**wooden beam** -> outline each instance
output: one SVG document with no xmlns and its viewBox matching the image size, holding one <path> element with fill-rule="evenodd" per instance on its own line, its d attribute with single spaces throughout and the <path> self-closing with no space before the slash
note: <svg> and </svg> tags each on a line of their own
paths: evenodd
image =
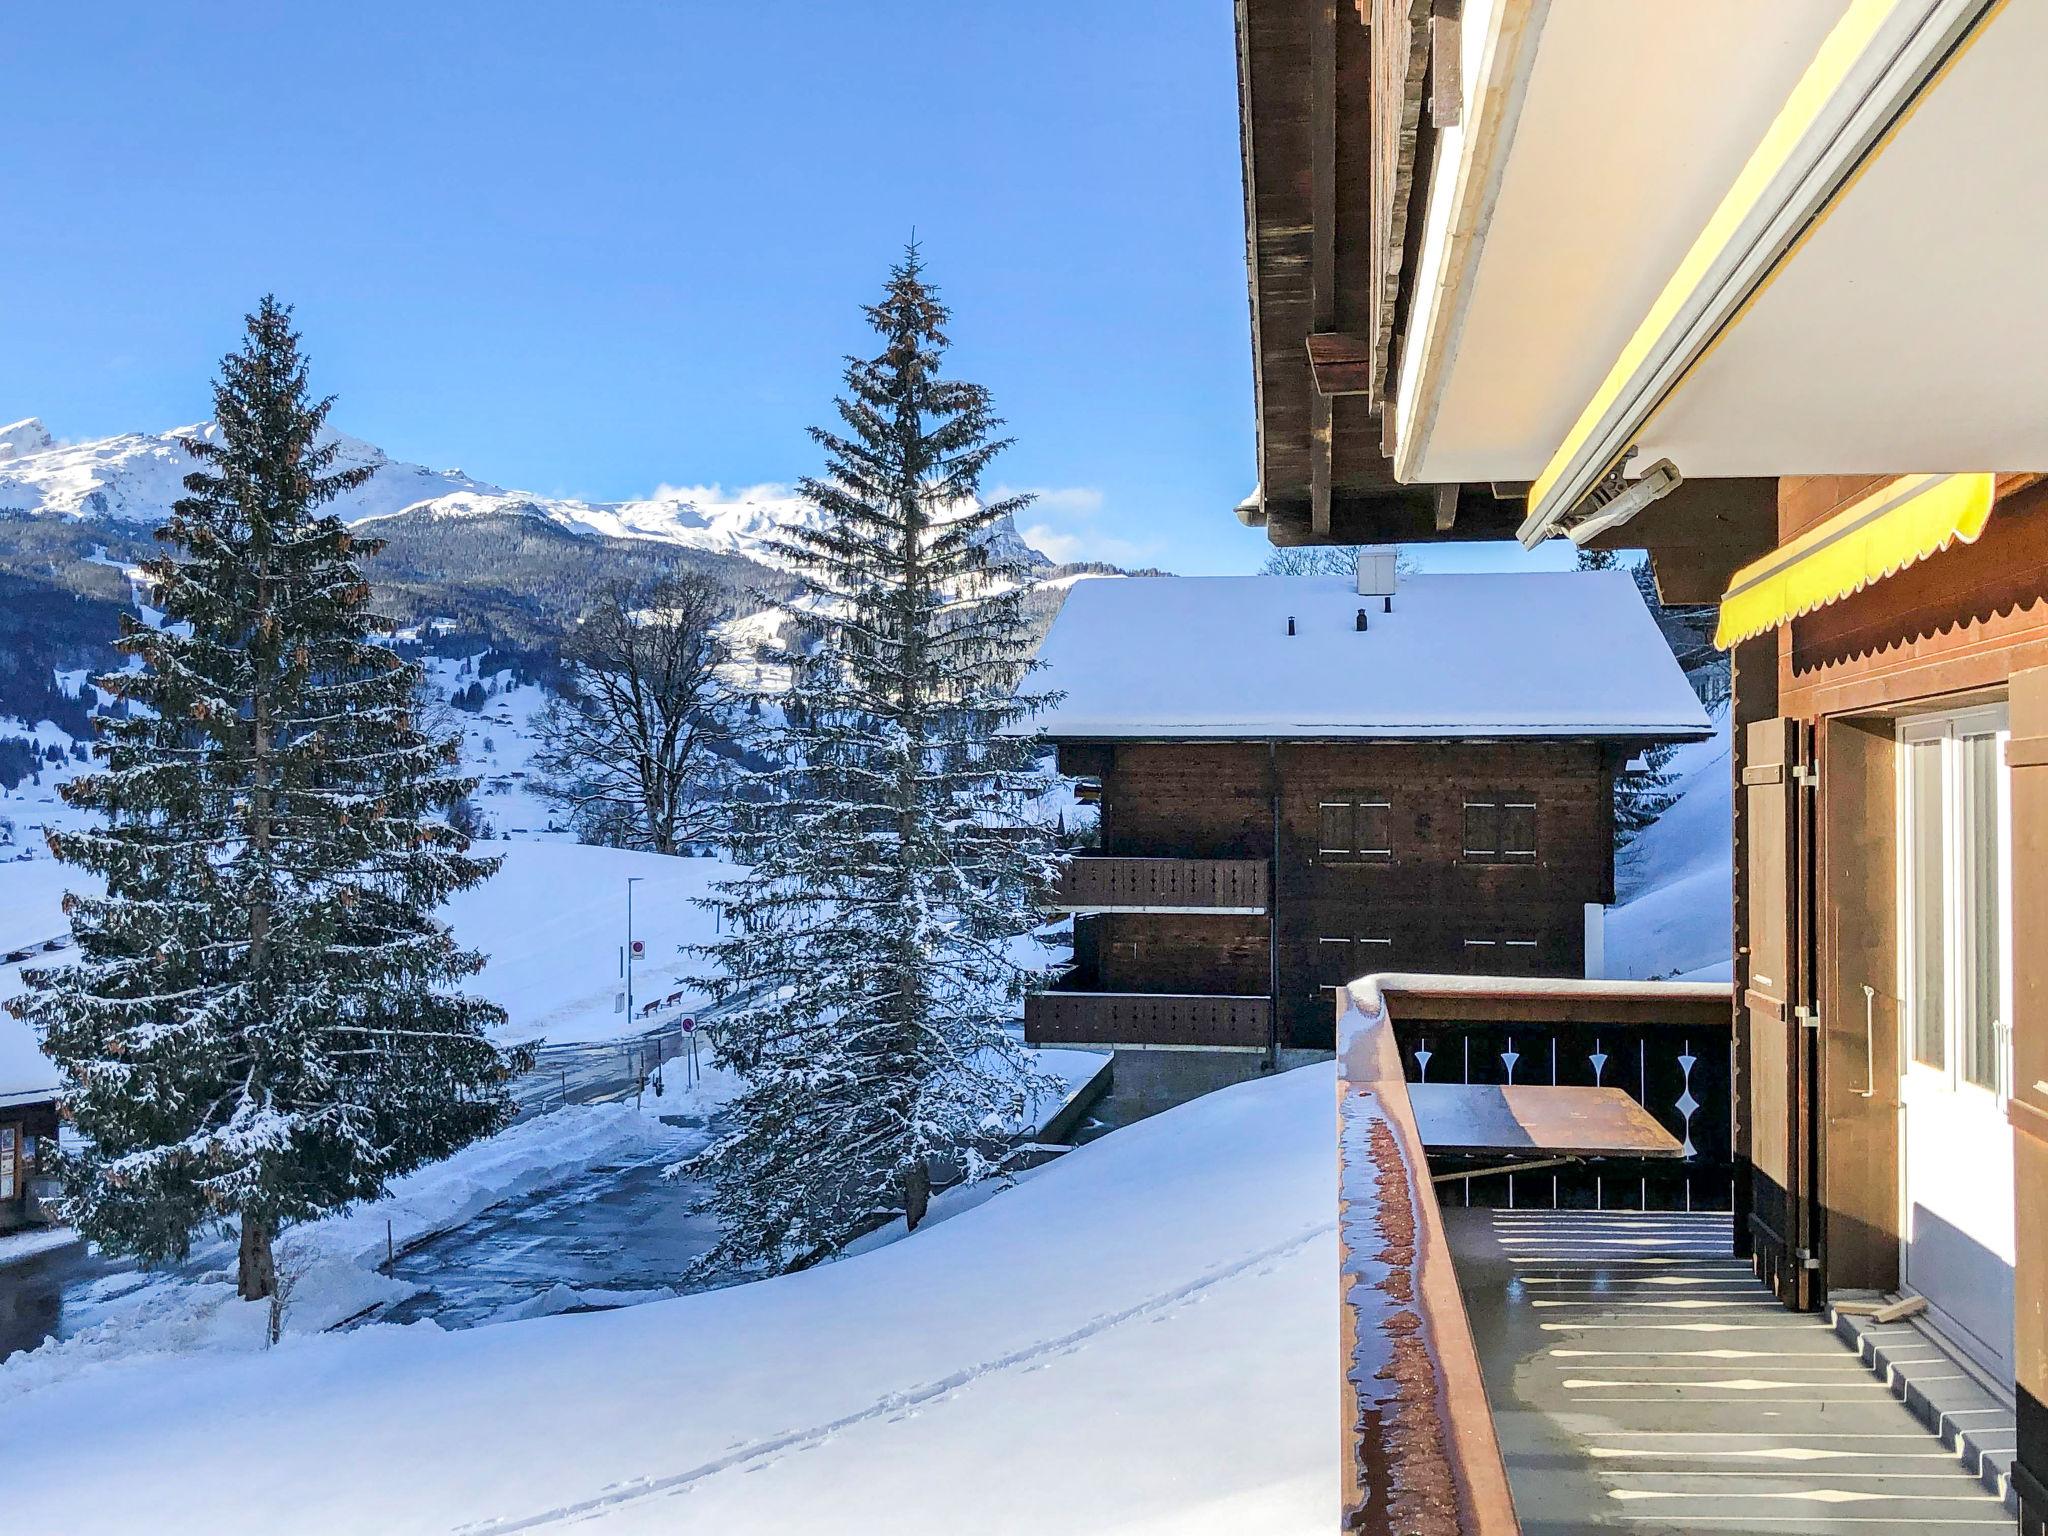
<svg viewBox="0 0 2048 1536">
<path fill-rule="evenodd" d="M 1520 517 L 1521 503 L 1498 503 L 1470 486 L 1461 497 L 1457 526 L 1444 532 L 1435 529 L 1435 489 L 1427 487 L 1395 488 L 1387 491 L 1361 492 L 1339 484 L 1332 489 L 1329 532 L 1319 536 L 1313 529 L 1311 505 L 1304 499 L 1268 503 L 1265 531 L 1271 544 L 1284 548 L 1310 545 L 1463 541 L 1509 538 Z"/>
<path fill-rule="evenodd" d="M 1338 0 L 1315 0 L 1311 23 L 1309 85 L 1309 120 L 1311 251 L 1311 330 L 1319 332 L 1334 328 L 1336 305 L 1337 176 L 1336 153 L 1336 16 Z"/>
<path fill-rule="evenodd" d="M 1369 394 L 1371 390 L 1371 344 L 1367 338 L 1343 332 L 1325 331 L 1310 334 L 1307 338 L 1309 361 L 1316 391 L 1326 396 L 1349 394 Z"/>
<path fill-rule="evenodd" d="M 1462 109 L 1462 79 L 1460 49 L 1461 27 L 1456 0 L 1437 0 L 1429 22 L 1430 58 L 1430 112 L 1432 125 L 1440 130 L 1460 124 Z"/>
<path fill-rule="evenodd" d="M 1448 532 L 1455 526 L 1460 488 L 1456 483 L 1437 487 L 1434 525 L 1437 532 Z"/>
<path fill-rule="evenodd" d="M 1336 311 L 1337 168 L 1336 163 L 1336 31 L 1337 0 L 1315 0 L 1311 20 L 1309 87 L 1309 134 L 1311 201 L 1311 333 L 1326 332 L 1334 326 Z M 1330 498 L 1333 464 L 1333 414 L 1330 396 L 1313 387 L 1310 396 L 1309 437 L 1311 529 L 1319 536 L 1327 535 L 1330 525 Z"/>
<path fill-rule="evenodd" d="M 1333 458 L 1333 402 L 1329 396 L 1316 392 L 1310 398 L 1310 504 L 1312 533 L 1319 537 L 1328 536 L 1331 524 L 1331 497 Z"/>
<path fill-rule="evenodd" d="M 1373 64 L 1369 105 L 1372 127 L 1372 226 L 1369 237 L 1374 266 L 1371 327 L 1375 346 L 1375 373 L 1383 406 L 1395 373 L 1393 350 L 1396 315 L 1409 240 L 1411 196 L 1418 173 L 1420 148 L 1418 138 L 1430 58 L 1430 0 L 1371 0 L 1370 30 Z"/>
</svg>

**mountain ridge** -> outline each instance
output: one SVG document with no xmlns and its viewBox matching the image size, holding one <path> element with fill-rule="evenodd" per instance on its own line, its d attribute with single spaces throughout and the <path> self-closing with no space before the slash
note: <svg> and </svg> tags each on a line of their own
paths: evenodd
<svg viewBox="0 0 2048 1536">
<path fill-rule="evenodd" d="M 337 468 L 370 467 L 367 483 L 336 498 L 332 510 L 353 526 L 400 517 L 448 519 L 533 518 L 580 537 L 646 541 L 781 569 L 789 564 L 774 548 L 780 534 L 791 527 L 817 524 L 819 511 L 789 487 L 767 483 L 729 494 L 719 487 L 660 488 L 650 496 L 611 502 L 541 495 L 484 481 L 459 469 L 437 469 L 397 459 L 367 440 L 333 432 Z M 217 429 L 206 421 L 155 434 L 129 433 L 71 443 L 57 441 L 38 418 L 29 417 L 0 428 L 0 513 L 142 527 L 159 523 L 195 464 L 181 440 L 211 438 Z M 1027 543 L 1011 524 L 995 535 L 1006 552 L 1042 574 L 1056 563 Z"/>
</svg>

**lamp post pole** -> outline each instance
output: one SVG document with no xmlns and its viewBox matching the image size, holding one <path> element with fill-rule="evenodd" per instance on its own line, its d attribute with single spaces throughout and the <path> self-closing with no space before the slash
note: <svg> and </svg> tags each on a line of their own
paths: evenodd
<svg viewBox="0 0 2048 1536">
<path fill-rule="evenodd" d="M 633 928 L 633 888 L 643 877 L 626 877 L 626 963 L 625 968 L 626 990 L 626 1013 L 629 1026 L 634 1021 L 633 966 L 635 951 Z"/>
</svg>

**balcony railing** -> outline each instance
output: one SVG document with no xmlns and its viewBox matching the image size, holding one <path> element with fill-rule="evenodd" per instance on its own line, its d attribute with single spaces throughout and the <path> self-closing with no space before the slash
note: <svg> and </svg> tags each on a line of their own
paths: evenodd
<svg viewBox="0 0 2048 1536">
<path fill-rule="evenodd" d="M 1383 1008 L 1371 1017 L 1350 1009 L 1340 1015 L 1338 1218 L 1342 1360 L 1341 1531 L 1383 1536 L 1517 1536 L 1519 1529 L 1493 1418 L 1392 1024 Z"/>
<path fill-rule="evenodd" d="M 1728 984 L 1384 975 L 1354 983 L 1352 992 L 1390 1016 L 1406 1079 L 1411 1082 L 1615 1087 L 1624 1090 L 1684 1146 L 1683 1163 L 1606 1161 L 1596 1167 L 1493 1176 L 1465 1182 L 1455 1198 L 1472 1204 L 1557 1205 L 1634 1209 L 1730 1210 L 1734 1171 L 1732 989 Z"/>
<path fill-rule="evenodd" d="M 1115 912 L 1156 913 L 1261 914 L 1268 909 L 1268 873 L 1265 861 L 1242 859 L 1196 859 L 1077 856 L 1064 867 L 1054 905 L 1076 913 Z"/>
<path fill-rule="evenodd" d="M 1623 1089 L 1685 1143 L 1686 1155 L 1668 1185 L 1650 1185 L 1648 1169 L 1521 1173 L 1515 1203 L 1542 1205 L 1553 1180 L 1584 1177 L 1597 1199 L 1604 1179 L 1621 1185 L 1610 1204 L 1694 1198 L 1702 1174 L 1726 1195 L 1730 1171 L 1728 1069 L 1733 997 L 1728 986 L 1387 974 L 1364 978 L 1339 991 L 1339 1221 L 1343 1358 L 1343 1530 L 1379 1533 L 1440 1532 L 1450 1536 L 1513 1536 L 1519 1530 L 1492 1415 L 1451 1257 L 1438 1198 L 1463 1201 L 1483 1181 L 1445 1176 L 1430 1165 L 1408 1092 L 1411 1082 L 1599 1086 Z M 1585 1188 L 1571 1185 L 1569 1203 L 1595 1204 Z"/>
<path fill-rule="evenodd" d="M 1271 1005 L 1268 997 L 1081 992 L 1053 990 L 1030 995 L 1026 1000 L 1025 1039 L 1032 1045 L 1150 1046 L 1265 1049 L 1270 1039 Z"/>
</svg>

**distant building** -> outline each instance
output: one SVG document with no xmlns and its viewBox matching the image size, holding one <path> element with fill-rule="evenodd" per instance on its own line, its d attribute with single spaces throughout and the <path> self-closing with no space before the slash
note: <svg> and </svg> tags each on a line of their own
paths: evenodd
<svg viewBox="0 0 2048 1536">
<path fill-rule="evenodd" d="M 1706 737 L 1710 724 L 1625 572 L 1421 575 L 1394 582 L 1390 552 L 1351 577 L 1130 578 L 1077 583 L 1046 639 L 1040 683 L 1064 696 L 1040 723 L 1058 747 L 1059 766 L 1100 803 L 1100 848 L 1069 863 L 1059 899 L 1075 916 L 1075 966 L 1054 988 L 1028 1001 L 1025 1032 L 1030 1041 L 1231 1053 L 1251 1061 L 1182 1064 L 1182 1074 L 1226 1079 L 1278 1054 L 1332 1048 L 1332 987 L 1375 970 L 1550 976 L 1585 974 L 1587 906 L 1613 900 L 1613 776 L 1648 744 Z"/>
<path fill-rule="evenodd" d="M 38 1200 L 54 1191 L 54 1157 L 58 1134 L 57 1094 L 60 1080 L 56 1067 L 43 1055 L 31 1029 L 0 1010 L 0 1231 L 47 1219 Z"/>
</svg>

